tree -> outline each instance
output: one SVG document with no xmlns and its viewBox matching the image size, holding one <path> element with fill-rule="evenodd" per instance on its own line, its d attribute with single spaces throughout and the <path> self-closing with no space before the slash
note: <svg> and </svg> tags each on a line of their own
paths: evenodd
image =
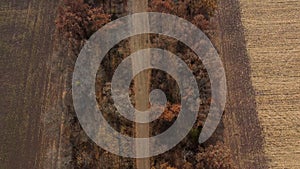
<svg viewBox="0 0 300 169">
<path fill-rule="evenodd" d="M 58 16 L 56 20 L 56 27 L 59 35 L 68 40 L 73 47 L 78 48 L 82 45 L 82 42 L 89 38 L 91 35 L 104 25 L 110 21 L 110 15 L 105 13 L 101 7 L 95 7 L 89 4 L 84 2 L 84 0 L 64 0 L 62 5 L 59 8 L 58 12 Z"/>
</svg>

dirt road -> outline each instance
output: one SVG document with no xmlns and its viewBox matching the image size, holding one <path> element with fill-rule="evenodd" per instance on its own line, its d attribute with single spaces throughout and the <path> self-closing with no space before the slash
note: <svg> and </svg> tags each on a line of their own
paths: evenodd
<svg viewBox="0 0 300 169">
<path fill-rule="evenodd" d="M 147 110 L 149 105 L 148 101 L 149 99 L 149 94 L 151 78 L 151 71 L 148 70 L 138 74 L 134 82 L 135 104 L 136 108 L 140 110 Z M 132 13 L 146 12 L 148 8 L 148 0 L 129 0 L 128 3 L 129 8 Z M 139 38 L 134 38 L 130 40 L 130 51 L 137 51 L 142 49 L 145 45 L 147 47 L 151 45 L 146 43 L 151 39 L 147 36 Z M 135 123 L 135 137 L 139 137 L 148 138 L 150 134 L 150 128 L 149 124 Z M 135 18 L 131 24 L 137 26 L 132 28 L 135 31 L 146 30 L 150 30 L 149 19 L 141 20 Z M 133 68 L 132 66 L 133 73 L 136 73 L 136 67 L 147 67 L 150 63 L 150 59 L 133 59 L 132 62 Z M 150 169 L 151 167 L 150 158 L 144 158 L 142 159 L 136 159 L 136 169 Z M 135 144 L 136 153 L 143 152 L 150 153 L 150 147 L 145 147 L 139 144 Z"/>
</svg>

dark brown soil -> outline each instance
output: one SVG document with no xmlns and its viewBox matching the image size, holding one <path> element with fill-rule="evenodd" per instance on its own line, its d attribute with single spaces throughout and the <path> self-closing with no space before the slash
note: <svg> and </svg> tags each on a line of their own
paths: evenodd
<svg viewBox="0 0 300 169">
<path fill-rule="evenodd" d="M 0 64 L 1 70 L 0 81 L 1 85 L 0 89 L 1 93 L 0 110 L 0 168 L 6 169 L 31 168 L 38 168 L 38 161 L 43 157 L 39 156 L 42 145 L 42 136 L 43 127 L 41 123 L 42 114 L 46 112 L 47 105 L 54 104 L 58 99 L 57 95 L 61 92 L 61 84 L 58 80 L 62 74 L 58 73 L 53 75 L 51 70 L 51 66 L 55 65 L 59 67 L 60 60 L 53 60 L 53 36 L 55 28 L 54 22 L 55 16 L 56 0 L 31 1 L 31 0 L 18 1 L 2 0 L 0 3 L 0 55 L 1 59 Z"/>
<path fill-rule="evenodd" d="M 219 25 L 221 41 L 221 55 L 225 68 L 227 81 L 228 91 L 227 101 L 224 118 L 225 132 L 224 134 L 225 142 L 231 149 L 233 156 L 238 168 L 266 168 L 266 160 L 263 153 L 263 144 L 262 129 L 258 120 L 258 115 L 256 110 L 255 93 L 251 83 L 250 76 L 251 71 L 250 68 L 249 57 L 247 57 L 244 32 L 241 22 L 240 9 L 238 0 L 229 0 L 227 1 L 219 1 Z"/>
</svg>

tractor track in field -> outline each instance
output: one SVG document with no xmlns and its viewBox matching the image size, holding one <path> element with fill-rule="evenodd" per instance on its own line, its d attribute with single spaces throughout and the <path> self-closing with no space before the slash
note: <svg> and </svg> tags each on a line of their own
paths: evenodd
<svg viewBox="0 0 300 169">
<path fill-rule="evenodd" d="M 17 169 L 22 168 L 59 168 L 61 160 L 59 158 L 62 154 L 61 150 L 62 134 L 61 129 L 65 111 L 63 105 L 66 76 L 64 68 L 64 64 L 65 60 L 54 52 L 55 32 L 55 20 L 58 1 L 46 0 L 37 1 L 33 0 L 19 1 L 13 1 L 5 0 L 0 2 L 1 6 L 0 11 L 0 27 L 1 31 L 0 38 L 1 73 L 0 80 L 1 84 L 0 127 L 0 168 L 12 168 Z"/>
<path fill-rule="evenodd" d="M 238 168 L 266 168 L 267 162 L 263 152 L 263 143 L 262 128 L 258 119 L 258 113 L 256 110 L 255 92 L 251 82 L 251 72 L 250 61 L 246 49 L 246 44 L 243 27 L 241 21 L 240 8 L 238 0 L 230 0 L 226 1 L 219 1 L 219 13 L 218 13 L 220 41 L 221 46 L 220 55 L 221 56 L 225 67 L 228 89 L 227 101 L 224 118 L 224 141 L 230 148 L 235 162 Z"/>
</svg>

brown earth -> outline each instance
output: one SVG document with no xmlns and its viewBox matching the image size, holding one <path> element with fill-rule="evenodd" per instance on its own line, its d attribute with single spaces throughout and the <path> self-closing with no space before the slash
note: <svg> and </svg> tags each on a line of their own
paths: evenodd
<svg viewBox="0 0 300 169">
<path fill-rule="evenodd" d="M 249 63 L 249 57 L 247 56 L 243 28 L 241 24 L 241 19 L 238 0 L 229 0 L 227 1 L 219 1 L 219 23 L 221 51 L 220 52 L 225 68 L 228 88 L 227 102 L 225 110 L 224 121 L 225 130 L 224 131 L 224 138 L 225 142 L 231 149 L 235 163 L 240 168 L 266 168 L 266 160 L 262 151 L 263 149 L 263 138 L 261 133 L 262 129 L 258 120 L 254 95 L 255 93 L 250 80 L 251 69 Z"/>
<path fill-rule="evenodd" d="M 0 11 L 0 26 L 1 32 L 0 37 L 1 73 L 0 77 L 1 81 L 0 129 L 0 140 L 1 144 L 0 153 L 0 168 L 58 168 L 60 161 L 59 157 L 61 128 L 60 123 L 64 111 L 62 106 L 63 90 L 65 82 L 64 74 L 63 57 L 58 57 L 53 51 L 54 34 L 55 28 L 54 20 L 56 16 L 55 11 L 58 1 L 46 0 L 36 1 L 32 0 L 16 1 L 4 0 L 0 2 L 1 6 Z"/>
</svg>

